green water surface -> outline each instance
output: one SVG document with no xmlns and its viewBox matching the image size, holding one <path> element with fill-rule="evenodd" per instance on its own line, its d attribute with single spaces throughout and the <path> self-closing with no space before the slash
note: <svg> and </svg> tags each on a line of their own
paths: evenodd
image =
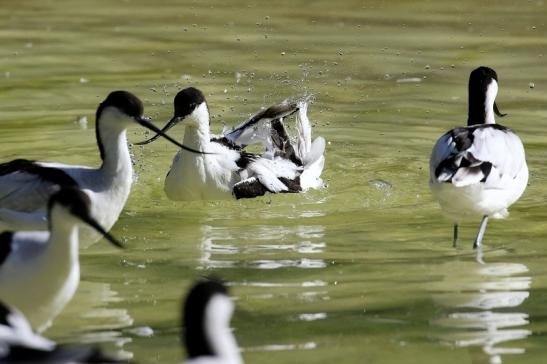
<svg viewBox="0 0 547 364">
<path fill-rule="evenodd" d="M 246 363 L 547 363 L 547 212 L 544 205 L 547 194 L 547 110 L 547 6 L 541 1 L 207 1 L 98 1 L 4 0 L 0 5 L 0 154 L 3 161 L 20 157 L 89 165 L 100 163 L 94 135 L 94 111 L 111 90 L 127 89 L 145 101 L 145 113 L 162 124 L 172 115 L 172 99 L 178 90 L 191 84 L 205 91 L 209 104 L 215 133 L 244 119 L 261 107 L 298 95 L 311 94 L 315 100 L 308 111 L 316 134 L 328 140 L 324 177 L 329 187 L 299 195 L 278 195 L 243 201 L 185 203 L 168 201 L 163 192 L 163 181 L 176 149 L 162 140 L 145 147 L 132 147 L 136 176 L 130 198 L 112 233 L 124 239 L 127 249 L 118 252 L 102 241 L 81 252 L 82 283 L 74 299 L 45 335 L 61 342 L 98 343 L 107 350 L 144 363 L 175 363 L 185 358 L 180 345 L 179 305 L 183 293 L 198 276 L 215 275 L 228 280 L 237 307 L 232 324 Z M 445 131 L 466 122 L 468 72 L 483 64 L 498 71 L 500 88 L 497 103 L 508 115 L 502 122 L 517 131 L 525 143 L 531 184 L 506 221 L 492 221 L 485 236 L 484 264 L 477 263 L 471 245 L 480 221 L 462 224 L 460 248 L 451 248 L 451 223 L 443 218 L 428 189 L 428 157 L 434 141 Z M 136 127 L 129 132 L 130 142 L 142 140 L 145 131 Z M 182 139 L 180 126 L 170 134 Z"/>
</svg>

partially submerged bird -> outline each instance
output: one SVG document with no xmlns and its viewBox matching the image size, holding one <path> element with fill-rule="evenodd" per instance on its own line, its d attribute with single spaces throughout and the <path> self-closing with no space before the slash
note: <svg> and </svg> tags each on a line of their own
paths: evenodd
<svg viewBox="0 0 547 364">
<path fill-rule="evenodd" d="M 183 310 L 183 341 L 186 348 L 188 359 L 185 364 L 242 364 L 243 360 L 235 338 L 230 328 L 230 322 L 234 309 L 234 303 L 228 295 L 226 287 L 218 281 L 208 279 L 197 282 L 186 298 Z"/>
<path fill-rule="evenodd" d="M 126 130 L 129 126 L 137 124 L 154 131 L 176 145 L 190 152 L 198 152 L 179 143 L 162 132 L 143 116 L 143 104 L 137 97 L 127 91 L 113 91 L 99 106 L 96 113 L 96 137 L 102 163 L 99 168 L 17 159 L 0 165 L 0 229 L 46 230 L 48 226 L 47 219 L 47 204 L 50 196 L 64 186 L 76 187 L 86 192 L 91 200 L 91 214 L 107 231 L 114 225 L 127 200 L 132 183 L 133 169 L 126 137 Z M 94 240 L 101 237 L 94 233 Z"/>
<path fill-rule="evenodd" d="M 12 363 L 48 363 L 52 364 L 87 363 L 120 363 L 122 362 L 104 355 L 95 347 L 76 345 L 59 345 L 39 335 L 34 333 L 30 325 L 24 316 L 16 309 L 9 307 L 0 301 L 0 362 L 5 364 Z"/>
<path fill-rule="evenodd" d="M 183 143 L 205 154 L 197 154 L 182 150 L 177 153 L 166 177 L 164 189 L 168 197 L 173 200 L 199 200 L 241 198 L 251 198 L 270 193 L 305 191 L 310 188 L 319 188 L 324 185 L 320 177 L 324 164 L 325 141 L 321 136 L 311 142 L 311 126 L 307 117 L 307 102 L 283 103 L 273 106 L 258 113 L 245 122 L 220 136 L 211 136 L 208 105 L 202 92 L 196 88 L 190 87 L 179 92 L 174 99 L 174 116 L 161 131 L 165 132 L 183 120 L 186 126 Z M 297 121 L 298 139 L 296 145 L 291 141 L 283 123 L 282 119 L 297 112 Z M 265 152 L 260 155 L 244 152 L 245 145 L 259 143 L 265 147 Z M 136 144 L 146 144 L 156 139 L 156 136 Z"/>
<path fill-rule="evenodd" d="M 518 136 L 510 129 L 495 123 L 494 113 L 500 117 L 505 115 L 500 113 L 495 102 L 498 89 L 497 74 L 492 68 L 480 67 L 471 72 L 469 83 L 469 105 L 468 126 L 451 129 L 437 141 L 433 149 L 430 160 L 430 187 L 445 214 L 454 221 L 454 246 L 458 238 L 458 225 L 463 219 L 482 217 L 482 221 L 473 247 L 480 247 L 489 217 L 496 218 L 504 218 L 508 216 L 508 207 L 519 199 L 526 187 L 528 179 L 528 172 L 523 144 Z"/>
<path fill-rule="evenodd" d="M 123 246 L 105 230 L 91 214 L 91 202 L 87 194 L 75 188 L 63 188 L 51 197 L 48 206 L 49 231 L 38 231 L 4 232 L 0 234 L 0 297 L 2 301 L 22 311 L 39 333 L 47 328 L 55 316 L 59 314 L 75 293 L 80 280 L 78 226 L 85 224 L 94 229 L 116 247 Z"/>
</svg>

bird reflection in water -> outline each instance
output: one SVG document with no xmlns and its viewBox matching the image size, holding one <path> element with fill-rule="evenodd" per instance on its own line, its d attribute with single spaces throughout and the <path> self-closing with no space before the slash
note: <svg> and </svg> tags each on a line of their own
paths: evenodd
<svg viewBox="0 0 547 364">
<path fill-rule="evenodd" d="M 274 269 L 292 267 L 308 269 L 325 268 L 328 264 L 322 259 L 318 259 L 313 256 L 324 252 L 326 244 L 323 239 L 324 235 L 324 227 L 320 225 L 274 226 L 270 225 L 250 226 L 249 230 L 235 235 L 233 230 L 229 228 L 204 225 L 202 229 L 203 235 L 201 242 L 201 254 L 199 268 L 201 269 L 241 267 L 259 269 Z M 264 259 L 266 256 L 272 259 Z"/>
<path fill-rule="evenodd" d="M 516 263 L 480 263 L 468 261 L 460 261 L 447 263 L 440 267 L 440 271 L 446 272 L 445 279 L 430 286 L 434 293 L 433 298 L 438 305 L 455 309 L 444 317 L 434 320 L 433 324 L 445 328 L 453 329 L 449 333 L 441 335 L 441 341 L 460 347 L 482 347 L 481 359 L 477 362 L 486 362 L 492 364 L 502 364 L 502 355 L 512 355 L 524 353 L 526 349 L 507 343 L 511 341 L 523 339 L 531 335 L 531 331 L 522 327 L 529 324 L 528 314 L 517 308 L 530 296 L 531 278 L 528 274 L 528 269 L 525 265 Z"/>
</svg>

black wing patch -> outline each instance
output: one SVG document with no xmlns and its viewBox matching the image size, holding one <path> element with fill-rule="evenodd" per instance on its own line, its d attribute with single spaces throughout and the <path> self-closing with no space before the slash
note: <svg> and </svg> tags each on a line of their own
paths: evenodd
<svg viewBox="0 0 547 364">
<path fill-rule="evenodd" d="M 233 189 L 233 193 L 236 199 L 248 198 L 252 198 L 262 196 L 266 194 L 266 192 L 271 192 L 256 178 L 252 178 L 250 179 L 236 184 Z M 297 193 L 303 190 L 300 185 L 300 177 L 298 176 L 294 179 L 290 179 L 282 177 L 278 179 L 288 187 L 288 191 L 281 191 L 281 193 Z"/>
<path fill-rule="evenodd" d="M 236 165 L 241 169 L 243 169 L 247 168 L 248 164 L 254 161 L 259 158 L 259 156 L 255 154 L 245 152 L 241 152 L 240 154 L 240 158 L 236 161 Z"/>
<path fill-rule="evenodd" d="M 257 178 L 253 178 L 236 184 L 233 189 L 233 193 L 236 199 L 248 198 L 252 198 L 265 195 L 268 191 L 265 186 L 260 183 Z"/>
<path fill-rule="evenodd" d="M 12 250 L 12 240 L 14 233 L 11 231 L 5 231 L 7 232 L 2 232 L 0 235 L 0 266 L 3 264 L 10 254 Z"/>
<path fill-rule="evenodd" d="M 298 111 L 298 105 L 295 103 L 280 103 L 272 106 L 259 112 L 250 118 L 249 120 L 239 127 L 229 132 L 229 134 L 234 134 L 255 124 L 263 119 L 277 119 L 291 115 Z"/>
<path fill-rule="evenodd" d="M 20 171 L 35 175 L 46 181 L 62 186 L 66 186 L 79 187 L 76 181 L 64 171 L 58 168 L 42 166 L 31 160 L 21 159 L 17 159 L 12 161 L 0 164 L 0 176 L 9 174 Z"/>
<path fill-rule="evenodd" d="M 271 121 L 271 135 L 272 141 L 276 148 L 275 155 L 291 161 L 298 166 L 303 166 L 302 160 L 297 156 L 288 134 L 283 123 L 280 119 L 276 119 Z"/>
<path fill-rule="evenodd" d="M 456 146 L 456 152 L 446 159 L 441 162 L 435 169 L 435 177 L 438 178 L 442 175 L 447 177 L 440 179 L 444 182 L 451 183 L 453 177 L 460 168 L 468 168 L 471 174 L 482 173 L 483 177 L 479 182 L 485 182 L 490 174 L 492 167 L 492 163 L 476 159 L 472 153 L 467 151 L 474 144 L 474 134 L 476 130 L 490 128 L 504 132 L 511 132 L 511 129 L 498 124 L 481 124 L 468 127 L 455 128 L 445 134 L 450 136 Z"/>
</svg>

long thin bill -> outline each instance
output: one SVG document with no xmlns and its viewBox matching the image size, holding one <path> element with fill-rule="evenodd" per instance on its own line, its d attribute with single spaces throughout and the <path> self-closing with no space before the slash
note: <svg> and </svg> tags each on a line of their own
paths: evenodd
<svg viewBox="0 0 547 364">
<path fill-rule="evenodd" d="M 174 117 L 160 130 L 164 133 L 165 133 L 175 125 L 183 119 L 180 117 Z M 145 145 L 150 143 L 154 141 L 160 137 L 161 136 L 158 132 L 157 134 L 150 138 L 144 141 L 135 143 L 133 144 L 137 145 Z"/>
<path fill-rule="evenodd" d="M 166 134 L 164 132 L 154 125 L 148 120 L 144 118 L 140 117 L 141 118 L 136 118 L 136 121 L 141 125 L 153 131 L 171 142 L 176 145 L 185 150 L 198 154 L 210 154 L 212 153 L 203 152 L 187 147 L 180 143 L 175 140 Z"/>
<path fill-rule="evenodd" d="M 494 101 L 494 111 L 497 116 L 502 117 L 506 116 L 508 114 L 504 113 L 501 113 L 498 108 L 496 103 Z"/>
<path fill-rule="evenodd" d="M 104 237 L 111 243 L 115 246 L 123 249 L 124 247 L 121 242 L 120 242 L 106 231 L 97 221 L 90 216 L 80 216 L 81 219 L 86 223 L 92 227 Z"/>
</svg>

